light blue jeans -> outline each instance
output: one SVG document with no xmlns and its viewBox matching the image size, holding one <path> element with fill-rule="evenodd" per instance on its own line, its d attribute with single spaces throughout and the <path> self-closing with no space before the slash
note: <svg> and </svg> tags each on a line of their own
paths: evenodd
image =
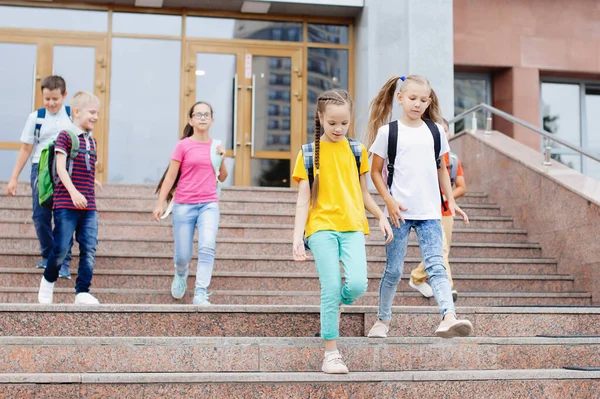
<svg viewBox="0 0 600 399">
<path fill-rule="evenodd" d="M 339 310 L 340 302 L 349 306 L 367 290 L 367 265 L 366 260 L 365 237 L 363 232 L 351 232 L 319 231 L 308 237 L 308 243 L 314 257 L 321 286 L 321 306 L 320 310 L 321 326 L 321 337 L 325 340 L 333 340 L 339 338 Z M 340 267 L 341 260 L 344 271 L 344 285 L 342 281 Z"/>
<path fill-rule="evenodd" d="M 379 301 L 378 318 L 382 321 L 387 322 L 391 321 L 391 313 L 393 301 L 397 287 L 402 275 L 404 262 L 406 255 L 410 231 L 413 227 L 416 233 L 424 264 L 426 274 L 441 312 L 442 317 L 449 312 L 456 314 L 452 297 L 451 288 L 444 264 L 443 249 L 442 229 L 440 220 L 405 220 L 398 229 L 392 225 L 394 239 L 386 246 L 386 267 L 379 288 Z"/>
<path fill-rule="evenodd" d="M 195 295 L 206 292 L 211 280 L 214 263 L 216 243 L 220 214 L 218 202 L 194 204 L 179 204 L 175 203 L 172 211 L 175 247 L 174 261 L 176 273 L 181 276 L 187 275 L 192 256 L 194 233 L 197 226 L 198 231 L 198 259 L 195 289 Z"/>
</svg>

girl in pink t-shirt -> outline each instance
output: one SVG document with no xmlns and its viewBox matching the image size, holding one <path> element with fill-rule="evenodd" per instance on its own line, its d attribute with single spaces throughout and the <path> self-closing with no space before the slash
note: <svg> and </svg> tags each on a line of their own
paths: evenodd
<svg viewBox="0 0 600 399">
<path fill-rule="evenodd" d="M 185 295 L 193 246 L 194 230 L 198 228 L 198 264 L 193 303 L 199 305 L 209 305 L 207 290 L 211 280 L 220 214 L 217 191 L 217 176 L 213 167 L 211 149 L 212 140 L 208 134 L 213 121 L 213 108 L 206 102 L 198 102 L 190 109 L 188 123 L 184 130 L 182 139 L 178 142 L 173 152 L 168 170 L 158 186 L 159 196 L 158 203 L 153 212 L 155 220 L 159 221 L 164 212 L 164 205 L 176 181 L 177 189 L 175 193 L 173 211 L 173 223 L 175 246 L 174 262 L 175 270 L 171 291 L 173 298 L 180 299 Z M 221 162 L 218 179 L 222 182 L 227 178 L 228 173 L 224 162 Z M 219 145 L 216 150 L 220 156 L 224 156 L 225 150 Z"/>
</svg>

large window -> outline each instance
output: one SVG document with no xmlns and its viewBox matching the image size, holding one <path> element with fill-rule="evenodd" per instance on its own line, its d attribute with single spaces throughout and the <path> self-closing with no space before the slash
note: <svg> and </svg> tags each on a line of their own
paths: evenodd
<svg viewBox="0 0 600 399">
<path fill-rule="evenodd" d="M 484 74 L 478 74 L 456 73 L 454 78 L 455 116 L 481 103 L 491 104 L 491 80 L 490 75 Z M 459 132 L 466 129 L 471 129 L 470 122 L 472 118 L 467 118 L 455 123 L 454 132 Z M 485 128 L 487 116 L 483 110 L 476 113 L 479 130 Z"/>
<path fill-rule="evenodd" d="M 557 137 L 574 145 L 581 147 L 590 152 L 600 155 L 600 117 L 596 111 L 600 108 L 600 84 L 581 82 L 558 82 L 546 81 L 541 84 L 541 106 L 542 124 L 544 129 Z M 551 142 L 552 154 L 553 159 L 596 179 L 600 179 L 600 164 L 581 155 L 576 152 L 561 145 Z"/>
</svg>

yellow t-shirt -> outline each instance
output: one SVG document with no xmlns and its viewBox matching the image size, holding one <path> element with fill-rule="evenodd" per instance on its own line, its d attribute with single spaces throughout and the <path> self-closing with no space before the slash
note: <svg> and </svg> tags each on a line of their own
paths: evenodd
<svg viewBox="0 0 600 399">
<path fill-rule="evenodd" d="M 368 235 L 369 230 L 356 163 L 350 144 L 346 139 L 336 143 L 320 141 L 320 155 L 319 188 L 317 205 L 314 209 L 311 204 L 305 229 L 307 237 L 318 231 L 329 230 L 340 232 L 361 231 Z M 303 161 L 302 151 L 300 151 L 297 158 L 293 175 L 294 181 L 309 180 Z M 370 170 L 366 148 L 362 144 L 362 152 L 360 174 L 364 174 Z"/>
</svg>

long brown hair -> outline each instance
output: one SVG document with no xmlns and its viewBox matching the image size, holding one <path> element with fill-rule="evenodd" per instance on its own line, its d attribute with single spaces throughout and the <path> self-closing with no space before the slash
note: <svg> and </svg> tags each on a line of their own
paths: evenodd
<svg viewBox="0 0 600 399">
<path fill-rule="evenodd" d="M 327 105 L 341 105 L 348 104 L 351 114 L 353 110 L 353 102 L 348 92 L 344 90 L 335 89 L 324 92 L 317 98 L 317 107 L 315 115 L 315 125 L 314 134 L 315 138 L 314 145 L 314 181 L 311 190 L 313 208 L 317 204 L 317 200 L 319 183 L 320 153 L 320 139 L 324 132 L 321 125 L 320 118 L 324 115 Z"/>
<path fill-rule="evenodd" d="M 191 119 L 194 112 L 195 106 L 202 104 L 206 105 L 210 108 L 211 118 L 213 117 L 214 113 L 213 108 L 208 102 L 202 101 L 198 101 L 193 105 L 188 112 L 188 119 Z M 181 140 L 190 137 L 194 134 L 193 126 L 186 122 L 182 135 Z M 171 201 L 174 195 L 177 184 L 180 177 L 181 171 L 179 171 L 172 188 L 171 189 L 167 196 L 167 201 Z M 160 191 L 169 168 L 167 167 L 157 186 L 155 193 L 156 194 L 160 193 Z"/>
<path fill-rule="evenodd" d="M 398 81 L 403 80 L 399 88 L 401 92 L 405 91 L 410 83 L 425 85 L 431 90 L 430 97 L 431 103 L 422 115 L 422 119 L 430 119 L 438 124 L 442 122 L 441 112 L 438 98 L 435 92 L 431 87 L 430 83 L 425 77 L 418 75 L 410 75 L 404 78 L 400 76 L 393 76 L 385 83 L 371 103 L 370 108 L 370 113 L 367 128 L 366 140 L 367 148 L 370 148 L 375 140 L 379 128 L 390 121 L 395 93 L 398 85 Z"/>
</svg>

